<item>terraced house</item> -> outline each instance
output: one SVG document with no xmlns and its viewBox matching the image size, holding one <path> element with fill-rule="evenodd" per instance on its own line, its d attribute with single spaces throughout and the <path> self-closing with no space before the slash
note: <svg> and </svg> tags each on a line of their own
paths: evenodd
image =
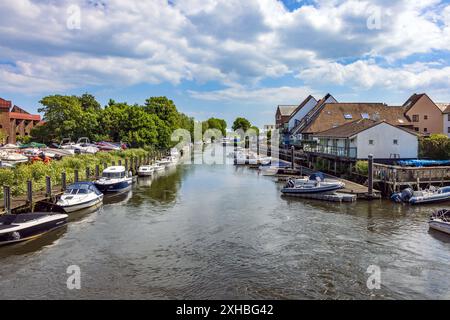
<svg viewBox="0 0 450 320">
<path fill-rule="evenodd" d="M 41 116 L 29 113 L 22 108 L 15 105 L 10 101 L 0 98 L 0 131 L 2 134 L 0 143 L 16 143 L 18 137 L 22 137 L 29 136 L 33 127 L 41 123 Z"/>
</svg>

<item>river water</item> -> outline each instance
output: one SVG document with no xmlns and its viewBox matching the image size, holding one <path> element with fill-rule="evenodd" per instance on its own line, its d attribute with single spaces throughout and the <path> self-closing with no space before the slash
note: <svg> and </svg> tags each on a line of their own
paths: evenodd
<svg viewBox="0 0 450 320">
<path fill-rule="evenodd" d="M 94 212 L 83 212 L 71 217 L 71 222 L 64 229 L 31 242 L 0 248 L 0 298 L 87 299 L 99 298 L 128 299 L 376 299 L 411 299 L 427 298 L 450 299 L 449 287 L 450 237 L 428 230 L 427 219 L 432 207 L 412 207 L 381 201 L 338 204 L 311 200 L 291 199 L 280 196 L 281 185 L 272 178 L 259 175 L 258 171 L 230 165 L 181 165 L 159 177 L 138 180 L 130 194 L 107 200 L 105 206 Z M 79 266 L 81 273 L 81 290 L 68 290 L 66 282 L 68 277 L 67 268 L 72 265 Z M 380 267 L 381 288 L 372 290 L 367 288 L 368 268 L 371 264 Z"/>
</svg>

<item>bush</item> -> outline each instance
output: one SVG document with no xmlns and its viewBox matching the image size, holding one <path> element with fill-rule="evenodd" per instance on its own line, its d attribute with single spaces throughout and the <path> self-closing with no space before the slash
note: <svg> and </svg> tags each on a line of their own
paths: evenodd
<svg viewBox="0 0 450 320">
<path fill-rule="evenodd" d="M 368 175 L 368 161 L 357 161 L 355 167 L 357 173 L 363 175 Z"/>
<path fill-rule="evenodd" d="M 427 158 L 435 160 L 445 160 L 450 158 L 450 139 L 446 135 L 442 134 L 434 134 L 429 137 L 424 137 L 419 140 L 419 156 L 422 158 Z"/>
</svg>

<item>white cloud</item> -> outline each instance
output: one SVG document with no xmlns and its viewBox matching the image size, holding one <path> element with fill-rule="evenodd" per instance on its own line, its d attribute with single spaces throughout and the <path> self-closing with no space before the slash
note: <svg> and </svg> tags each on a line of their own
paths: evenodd
<svg viewBox="0 0 450 320">
<path fill-rule="evenodd" d="M 439 51 L 450 51 L 450 7 L 437 0 L 381 0 L 367 1 L 319 0 L 290 12 L 277 0 L 178 0 L 126 1 L 116 0 L 104 1 L 68 0 L 56 1 L 18 0 L 0 2 L 0 40 L 0 64 L 0 71 L 7 76 L 1 80 L 2 90 L 25 92 L 47 92 L 53 88 L 75 88 L 87 85 L 118 85 L 126 86 L 138 83 L 157 83 L 168 82 L 176 85 L 185 80 L 201 83 L 215 81 L 229 88 L 209 93 L 193 92 L 192 96 L 199 98 L 211 97 L 259 99 L 258 90 L 263 95 L 269 93 L 274 97 L 295 95 L 295 85 L 278 88 L 265 88 L 264 81 L 300 73 L 300 77 L 308 86 L 324 75 L 334 83 L 353 83 L 365 88 L 383 85 L 405 90 L 419 86 L 434 88 L 449 84 L 442 70 L 427 64 L 417 74 L 411 65 L 398 65 L 399 60 L 413 55 Z M 79 3 L 81 10 L 81 30 L 70 30 L 66 28 L 67 6 Z M 381 30 L 367 29 L 367 20 L 375 8 L 381 8 Z M 382 60 L 387 67 L 378 66 L 371 58 Z M 358 61 L 347 65 L 341 60 Z"/>
</svg>

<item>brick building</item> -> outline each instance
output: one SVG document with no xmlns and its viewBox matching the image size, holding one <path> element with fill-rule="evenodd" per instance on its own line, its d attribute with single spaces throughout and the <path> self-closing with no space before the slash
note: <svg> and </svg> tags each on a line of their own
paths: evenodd
<svg viewBox="0 0 450 320">
<path fill-rule="evenodd" d="M 0 130 L 3 134 L 3 139 L 2 143 L 16 143 L 18 137 L 29 136 L 32 128 L 42 121 L 40 115 L 35 115 L 29 113 L 23 109 L 15 105 L 13 106 L 12 102 L 4 99 L 0 98 Z"/>
</svg>

